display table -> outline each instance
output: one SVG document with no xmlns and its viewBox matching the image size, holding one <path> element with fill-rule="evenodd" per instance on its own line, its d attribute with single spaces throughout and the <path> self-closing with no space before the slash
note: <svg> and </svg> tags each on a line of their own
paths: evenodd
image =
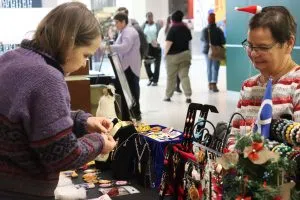
<svg viewBox="0 0 300 200">
<path fill-rule="evenodd" d="M 152 158 L 153 158 L 155 172 L 156 178 L 155 183 L 155 187 L 158 188 L 160 184 L 163 170 L 164 164 L 164 153 L 165 147 L 169 144 L 174 144 L 179 143 L 182 141 L 183 137 L 182 135 L 173 139 L 171 139 L 164 141 L 159 141 L 151 138 L 145 135 L 146 136 L 144 136 L 147 142 L 148 142 L 151 149 Z M 165 127 L 160 125 L 150 125 L 150 127 L 159 126 L 163 129 L 167 127 Z"/>
<path fill-rule="evenodd" d="M 150 200 L 157 199 L 158 197 L 158 193 L 157 189 L 151 189 L 145 188 L 139 185 L 132 180 L 130 186 L 132 186 L 138 190 L 140 191 L 140 193 L 128 195 L 121 196 L 111 197 L 111 199 L 116 200 L 120 200 L 124 199 L 129 200 L 138 200 L 136 199 Z M 87 189 L 87 199 L 97 198 L 103 194 L 99 191 L 99 184 L 95 184 L 95 188 L 89 189 Z M 78 171 L 78 177 L 72 179 L 73 184 L 79 184 L 84 183 L 83 179 L 82 178 L 83 173 L 82 171 Z M 112 175 L 111 171 L 104 171 L 106 172 L 101 172 L 99 176 L 103 179 L 111 180 L 112 179 Z"/>
</svg>

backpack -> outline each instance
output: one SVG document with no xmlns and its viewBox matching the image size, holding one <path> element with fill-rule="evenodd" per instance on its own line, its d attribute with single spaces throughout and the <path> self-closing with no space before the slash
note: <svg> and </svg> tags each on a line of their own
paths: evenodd
<svg viewBox="0 0 300 200">
<path fill-rule="evenodd" d="M 148 52 L 148 43 L 146 37 L 146 36 L 141 28 L 137 25 L 133 25 L 133 26 L 138 33 L 139 34 L 140 44 L 140 52 L 142 60 L 145 56 L 147 56 Z"/>
</svg>

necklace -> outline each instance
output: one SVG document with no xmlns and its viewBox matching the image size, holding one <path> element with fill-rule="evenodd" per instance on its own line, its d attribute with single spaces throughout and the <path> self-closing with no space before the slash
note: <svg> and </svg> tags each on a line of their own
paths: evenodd
<svg viewBox="0 0 300 200">
<path fill-rule="evenodd" d="M 141 160 L 145 150 L 148 145 L 148 144 L 146 141 L 142 149 L 141 154 L 140 154 L 137 142 L 137 137 L 135 140 L 135 144 L 138 160 L 138 170 L 140 174 L 141 172 Z"/>
</svg>

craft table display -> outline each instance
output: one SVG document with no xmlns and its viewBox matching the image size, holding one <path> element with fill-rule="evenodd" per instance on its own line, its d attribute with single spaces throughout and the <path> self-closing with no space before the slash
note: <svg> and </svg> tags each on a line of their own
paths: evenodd
<svg viewBox="0 0 300 200">
<path fill-rule="evenodd" d="M 299 179 L 300 169 L 300 123 L 282 119 L 272 121 L 271 126 L 270 138 L 264 138 L 259 132 L 250 132 L 246 135 L 240 137 L 237 141 L 233 153 L 225 148 L 226 139 L 230 131 L 231 123 L 234 115 L 239 115 L 245 120 L 240 113 L 234 113 L 226 128 L 221 131 L 210 122 L 206 120 L 198 121 L 188 133 L 184 132 L 183 144 L 168 146 L 165 156 L 165 166 L 159 194 L 161 200 L 170 195 L 174 197 L 178 200 L 194 200 L 205 199 L 209 200 L 234 199 L 238 200 L 245 199 L 249 199 L 258 200 L 262 199 L 279 200 L 299 200 L 300 194 L 300 183 Z M 213 127 L 213 131 L 209 131 L 206 127 L 201 129 L 199 133 L 200 137 L 197 136 L 198 133 L 194 131 L 195 127 L 203 122 L 207 122 Z M 190 145 L 185 146 L 184 143 L 188 144 L 188 137 L 193 141 L 192 150 Z M 187 137 L 191 132 L 191 136 Z"/>
<path fill-rule="evenodd" d="M 186 117 L 183 135 L 183 141 L 179 144 L 172 144 L 168 145 L 166 151 L 164 159 L 164 166 L 161 184 L 160 185 L 159 195 L 159 199 L 162 200 L 166 198 L 166 196 L 172 196 L 173 199 L 183 200 L 184 199 L 190 199 L 194 200 L 198 199 L 202 199 L 202 194 L 197 191 L 202 191 L 201 184 L 196 183 L 194 180 L 192 184 L 187 184 L 192 181 L 187 181 L 187 175 L 193 177 L 194 171 L 198 171 L 197 172 L 196 176 L 199 177 L 196 181 L 200 180 L 200 170 L 201 166 L 194 169 L 194 167 L 190 170 L 190 163 L 196 162 L 196 158 L 193 153 L 193 142 L 196 138 L 194 134 L 195 131 L 200 133 L 203 135 L 197 140 L 203 140 L 206 146 L 206 141 L 210 143 L 214 139 L 213 134 L 210 134 L 207 128 L 205 128 L 206 121 L 209 111 L 216 113 L 218 113 L 218 111 L 214 106 L 210 105 L 206 105 L 191 103 L 189 106 L 188 111 Z M 197 112 L 200 112 L 199 116 L 197 118 Z M 205 158 L 207 155 L 205 153 Z M 187 167 L 184 166 L 187 164 Z M 197 163 L 194 164 L 198 165 Z"/>
<path fill-rule="evenodd" d="M 163 170 L 164 152 L 165 149 L 168 144 L 174 144 L 181 143 L 183 137 L 182 133 L 175 130 L 172 130 L 180 134 L 174 136 L 174 138 L 167 137 L 161 136 L 163 137 L 154 137 L 159 134 L 146 134 L 144 137 L 149 144 L 154 164 L 155 176 L 156 176 L 155 181 L 155 187 L 157 188 L 160 184 Z M 159 127 L 162 130 L 166 129 L 166 127 L 159 125 L 150 125 L 151 128 L 155 127 Z"/>
<path fill-rule="evenodd" d="M 134 181 L 135 180 L 126 182 L 122 180 L 117 180 L 112 178 L 113 176 L 111 172 L 112 171 L 107 171 L 103 172 L 99 171 L 97 173 L 97 182 L 93 182 L 95 187 L 87 189 L 86 188 L 87 194 L 87 199 L 92 199 L 100 197 L 103 194 L 99 191 L 101 183 L 99 182 L 111 181 L 113 182 L 115 187 L 119 187 L 122 185 L 128 186 L 132 186 L 133 187 L 139 191 L 139 193 L 125 195 L 123 196 L 117 196 L 111 197 L 111 199 L 116 200 L 120 200 L 124 199 L 129 200 L 135 200 L 139 199 L 148 200 L 152 200 L 157 198 L 157 190 L 155 189 L 144 188 L 144 187 L 138 184 Z M 79 176 L 72 178 L 72 180 L 73 184 L 77 185 L 87 183 L 85 179 L 85 182 L 83 178 L 84 172 L 84 170 L 80 169 L 75 171 L 78 175 Z M 122 184 L 120 186 L 116 185 L 117 182 Z M 88 169 L 92 169 L 95 167 L 93 166 L 92 166 Z M 106 187 L 101 187 L 103 189 Z"/>
</svg>

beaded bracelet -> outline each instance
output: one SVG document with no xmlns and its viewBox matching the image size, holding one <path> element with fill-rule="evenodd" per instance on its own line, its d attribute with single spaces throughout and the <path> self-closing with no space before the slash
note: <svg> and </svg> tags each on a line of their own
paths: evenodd
<svg viewBox="0 0 300 200">
<path fill-rule="evenodd" d="M 296 137 L 296 145 L 300 144 L 300 131 L 298 131 Z"/>
<path fill-rule="evenodd" d="M 290 152 L 292 151 L 292 148 L 286 145 L 282 144 L 274 151 L 277 152 L 282 156 L 285 156 Z"/>
<path fill-rule="evenodd" d="M 288 155 L 290 156 L 288 156 L 290 160 L 293 160 L 296 155 L 297 157 L 297 154 L 300 154 L 300 151 L 298 150 L 293 149 L 293 151 Z"/>
<path fill-rule="evenodd" d="M 297 135 L 299 138 L 300 132 L 300 128 L 292 134 L 292 143 L 295 147 L 298 143 L 297 140 Z"/>
<path fill-rule="evenodd" d="M 274 138 L 278 141 L 282 142 L 282 140 L 280 136 L 283 128 L 285 125 L 285 121 L 284 120 L 280 120 L 278 124 L 277 125 L 276 130 L 276 134 Z"/>
<path fill-rule="evenodd" d="M 279 144 L 275 146 L 275 148 L 274 146 L 272 150 L 273 152 L 277 152 L 277 149 L 283 144 Z"/>
<path fill-rule="evenodd" d="M 300 127 L 300 124 L 298 123 L 297 123 L 290 132 L 290 134 L 288 139 L 288 143 L 292 145 L 293 145 L 293 134 L 294 136 L 299 129 Z"/>
<path fill-rule="evenodd" d="M 290 124 L 290 122 L 285 121 L 282 128 L 281 129 L 281 130 L 278 136 L 279 136 L 280 141 L 283 142 L 285 141 L 285 131 Z"/>
<path fill-rule="evenodd" d="M 293 124 L 293 121 L 288 121 L 284 127 L 283 128 L 281 134 L 281 138 L 283 142 L 286 142 L 286 136 L 285 138 L 286 132 L 289 126 Z"/>
<path fill-rule="evenodd" d="M 293 155 L 292 160 L 297 161 L 298 158 L 300 158 L 300 152 L 299 151 Z"/>
<path fill-rule="evenodd" d="M 294 128 L 296 124 L 294 123 L 287 126 L 289 127 L 286 128 L 284 136 L 286 136 L 284 138 L 285 142 L 290 143 L 289 141 L 289 137 L 292 129 Z"/>
<path fill-rule="evenodd" d="M 276 120 L 273 120 L 271 124 L 271 137 L 275 135 L 276 134 L 276 130 L 278 125 L 281 121 L 280 119 Z"/>
</svg>

